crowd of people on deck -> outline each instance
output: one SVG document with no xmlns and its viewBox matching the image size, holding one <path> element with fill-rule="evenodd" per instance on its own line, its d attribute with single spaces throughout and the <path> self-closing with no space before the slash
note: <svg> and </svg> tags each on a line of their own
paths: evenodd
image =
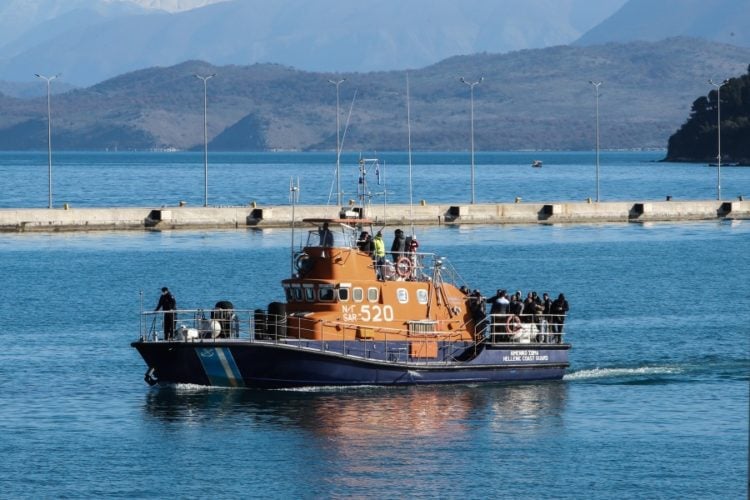
<svg viewBox="0 0 750 500">
<path fill-rule="evenodd" d="M 521 291 L 517 291 L 513 294 L 509 295 L 506 290 L 498 289 L 495 295 L 485 299 L 476 289 L 472 292 L 465 287 L 460 289 L 470 297 L 473 311 L 477 320 L 483 320 L 486 316 L 485 307 L 489 304 L 490 332 L 493 336 L 500 335 L 500 340 L 520 329 L 522 324 L 533 324 L 539 333 L 548 334 L 556 334 L 551 338 L 559 343 L 563 330 L 566 317 L 569 310 L 569 305 L 563 292 L 553 301 L 548 293 L 543 293 L 541 297 L 535 292 L 529 292 L 524 299 Z"/>
<path fill-rule="evenodd" d="M 486 308 L 489 304 L 490 333 L 502 340 L 515 332 L 524 324 L 533 324 L 539 333 L 552 334 L 549 338 L 560 343 L 569 304 L 562 292 L 553 301 L 548 293 L 543 293 L 541 297 L 534 291 L 528 292 L 524 299 L 521 290 L 509 295 L 505 289 L 498 289 L 494 296 L 485 299 L 477 289 L 472 291 L 463 285 L 460 290 L 469 297 L 471 308 L 477 324 L 482 323 L 487 317 Z M 390 270 L 396 265 L 396 275 L 409 279 L 410 275 L 398 274 L 398 264 L 406 258 L 410 261 L 409 273 L 413 272 L 416 261 L 416 253 L 419 245 L 415 237 L 405 235 L 402 229 L 396 229 L 390 251 L 391 262 L 387 260 L 386 246 L 383 240 L 382 230 L 377 231 L 374 238 L 366 231 L 362 231 L 356 243 L 359 250 L 372 256 L 379 281 L 384 281 L 395 274 Z M 320 245 L 325 246 L 332 246 L 332 238 L 326 222 L 320 232 Z"/>
</svg>

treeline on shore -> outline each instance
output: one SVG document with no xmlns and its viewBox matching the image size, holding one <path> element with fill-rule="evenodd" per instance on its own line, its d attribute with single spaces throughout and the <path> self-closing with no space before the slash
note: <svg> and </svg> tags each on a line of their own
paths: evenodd
<svg viewBox="0 0 750 500">
<path fill-rule="evenodd" d="M 721 87 L 709 91 L 708 96 L 701 96 L 693 102 L 690 116 L 677 132 L 669 138 L 666 161 L 708 162 L 713 163 L 718 161 L 719 139 L 718 119 L 720 114 L 720 126 L 721 164 L 750 165 L 750 64 L 747 74 L 726 80 L 726 82 L 712 82 Z"/>
</svg>

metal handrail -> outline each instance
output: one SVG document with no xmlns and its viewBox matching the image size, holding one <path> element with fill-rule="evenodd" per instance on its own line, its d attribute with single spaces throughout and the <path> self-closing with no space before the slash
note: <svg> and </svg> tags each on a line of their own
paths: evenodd
<svg viewBox="0 0 750 500">
<path fill-rule="evenodd" d="M 273 330 L 288 320 L 289 316 L 273 315 L 264 311 L 265 324 L 256 323 L 257 310 L 237 309 L 180 309 L 173 311 L 146 311 L 141 314 L 144 318 L 153 317 L 152 321 L 144 321 L 141 341 L 160 341 L 159 317 L 171 312 L 175 314 L 175 336 L 172 341 L 207 343 L 232 340 L 237 341 L 280 344 L 291 348 L 308 349 L 365 359 L 372 359 L 372 353 L 384 351 L 389 354 L 394 349 L 395 356 L 387 357 L 389 361 L 407 365 L 448 364 L 455 362 L 455 354 L 473 347 L 476 354 L 482 345 L 503 344 L 548 344 L 562 341 L 565 332 L 552 331 L 532 323 L 522 323 L 520 330 L 515 332 L 494 332 L 492 327 L 511 315 L 488 314 L 477 326 L 479 332 L 485 329 L 485 335 L 477 335 L 462 347 L 455 347 L 452 353 L 445 351 L 462 335 L 457 331 L 438 331 L 433 334 L 422 334 L 417 338 L 409 336 L 409 329 L 380 326 L 373 326 L 372 330 L 382 335 L 383 340 L 375 340 L 356 338 L 356 331 L 360 324 L 320 319 L 315 322 L 328 327 L 339 327 L 341 332 L 340 340 L 325 339 L 321 341 L 311 339 L 314 328 L 295 328 L 295 335 L 290 335 Z M 436 342 L 438 350 L 443 349 L 444 356 L 437 358 L 412 358 L 404 346 L 408 342 Z M 211 312 L 231 313 L 231 319 L 209 317 Z M 219 330 L 220 326 L 227 326 L 227 320 L 232 323 L 229 330 Z"/>
</svg>

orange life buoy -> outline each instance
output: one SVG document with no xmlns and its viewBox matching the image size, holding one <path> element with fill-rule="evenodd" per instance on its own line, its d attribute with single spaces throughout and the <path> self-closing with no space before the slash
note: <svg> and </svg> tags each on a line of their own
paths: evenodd
<svg viewBox="0 0 750 500">
<path fill-rule="evenodd" d="M 520 318 L 516 315 L 509 315 L 506 322 L 507 331 L 513 333 L 520 331 L 522 327 L 522 323 Z"/>
<path fill-rule="evenodd" d="M 410 259 L 406 257 L 400 257 L 397 261 L 395 266 L 397 275 L 401 277 L 406 277 L 410 275 L 412 270 L 412 263 Z"/>
</svg>

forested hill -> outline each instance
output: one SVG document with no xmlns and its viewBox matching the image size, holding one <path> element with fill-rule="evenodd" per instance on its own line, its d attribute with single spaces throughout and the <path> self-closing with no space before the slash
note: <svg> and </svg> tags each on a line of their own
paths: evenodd
<svg viewBox="0 0 750 500">
<path fill-rule="evenodd" d="M 691 38 L 675 38 L 656 42 L 613 43 L 582 47 L 562 46 L 500 54 L 477 54 L 453 57 L 427 67 L 409 71 L 412 148 L 422 150 L 461 151 L 470 148 L 470 90 L 458 77 L 473 81 L 485 78 L 474 90 L 474 136 L 476 150 L 578 150 L 595 148 L 596 106 L 595 92 L 589 80 L 602 81 L 599 107 L 601 148 L 605 149 L 664 148 L 669 137 L 685 119 L 693 99 L 705 91 L 710 76 L 743 74 L 750 58 L 750 49 Z M 56 150 L 105 150 L 190 149 L 203 147 L 203 85 L 193 74 L 217 74 L 207 84 L 209 149 L 216 151 L 298 150 L 333 151 L 336 146 L 336 90 L 328 80 L 346 78 L 340 89 L 340 113 L 344 151 L 403 150 L 407 149 L 406 71 L 332 74 L 306 72 L 279 65 L 218 66 L 191 60 L 175 66 L 144 69 L 52 97 L 52 142 Z M 45 96 L 24 100 L 0 94 L 0 150 L 44 150 L 47 146 L 47 104 Z M 51 86 L 65 82 L 65 74 Z"/>
<path fill-rule="evenodd" d="M 709 92 L 708 96 L 702 96 L 693 102 L 690 116 L 677 132 L 669 138 L 666 161 L 715 162 L 717 158 L 718 146 L 717 119 L 718 92 L 714 89 Z M 721 147 L 722 163 L 739 163 L 750 166 L 750 66 L 748 66 L 748 73 L 739 77 L 729 79 L 727 83 L 721 87 L 720 95 L 721 99 Z"/>
</svg>

